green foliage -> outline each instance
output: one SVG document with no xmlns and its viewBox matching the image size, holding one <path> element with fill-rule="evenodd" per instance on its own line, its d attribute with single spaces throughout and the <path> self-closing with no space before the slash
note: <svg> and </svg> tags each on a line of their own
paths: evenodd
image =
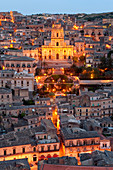
<svg viewBox="0 0 113 170">
<path fill-rule="evenodd" d="M 14 50 L 18 50 L 18 48 L 9 48 L 7 49 Z"/>
<path fill-rule="evenodd" d="M 40 68 L 36 68 L 35 75 L 36 76 L 42 75 L 41 74 L 41 69 Z"/>
<path fill-rule="evenodd" d="M 34 100 L 27 100 L 23 99 L 23 105 L 35 105 L 35 104 Z"/>
<path fill-rule="evenodd" d="M 23 112 L 18 116 L 21 118 L 25 117 L 25 113 Z"/>
<path fill-rule="evenodd" d="M 92 68 L 88 67 L 90 68 L 84 68 L 83 72 L 80 74 L 80 79 L 91 79 L 91 75 L 93 74 L 93 79 L 102 79 L 103 78 L 99 69 L 97 68 Z"/>
<path fill-rule="evenodd" d="M 99 68 L 104 69 L 106 69 L 106 67 L 108 71 L 109 70 L 113 69 L 113 61 L 111 57 L 111 55 L 113 52 L 113 51 L 109 51 L 108 56 L 106 57 L 102 57 L 100 61 L 101 61 L 101 65 L 100 63 Z"/>
<path fill-rule="evenodd" d="M 50 92 L 49 95 L 50 97 L 54 97 L 56 95 L 52 92 Z"/>
</svg>

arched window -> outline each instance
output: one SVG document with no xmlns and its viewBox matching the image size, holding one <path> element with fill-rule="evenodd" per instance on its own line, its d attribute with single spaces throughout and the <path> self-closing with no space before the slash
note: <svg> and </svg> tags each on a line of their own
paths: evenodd
<svg viewBox="0 0 113 170">
<path fill-rule="evenodd" d="M 59 54 L 56 54 L 56 59 L 59 59 Z"/>
<path fill-rule="evenodd" d="M 66 55 L 64 55 L 64 59 L 66 59 Z"/>
<path fill-rule="evenodd" d="M 16 154 L 16 150 L 14 148 L 13 150 L 13 154 Z"/>
<path fill-rule="evenodd" d="M 57 38 L 59 36 L 58 32 L 57 34 Z"/>
<path fill-rule="evenodd" d="M 95 34 L 93 31 L 91 35 L 94 36 Z"/>
<path fill-rule="evenodd" d="M 51 155 L 49 154 L 48 153 L 47 158 L 51 158 Z"/>
<path fill-rule="evenodd" d="M 31 59 L 32 58 L 32 54 L 30 54 Z"/>
<path fill-rule="evenodd" d="M 35 155 L 33 155 L 33 161 L 37 161 L 37 156 Z"/>
<path fill-rule="evenodd" d="M 57 41 L 56 46 L 59 46 L 59 42 L 58 43 Z"/>
<path fill-rule="evenodd" d="M 36 148 L 34 146 L 33 151 L 36 152 Z"/>
<path fill-rule="evenodd" d="M 69 59 L 71 59 L 70 55 L 68 58 Z"/>
</svg>

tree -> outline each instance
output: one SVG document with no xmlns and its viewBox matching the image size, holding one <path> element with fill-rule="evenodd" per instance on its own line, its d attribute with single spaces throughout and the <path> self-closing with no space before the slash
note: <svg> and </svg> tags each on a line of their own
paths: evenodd
<svg viewBox="0 0 113 170">
<path fill-rule="evenodd" d="M 109 70 L 113 69 L 113 59 L 111 57 L 111 53 L 112 55 L 113 51 L 109 51 L 108 56 L 107 54 L 107 58 L 105 57 L 103 57 L 100 59 L 101 63 L 99 66 L 99 68 L 103 69 L 107 68 L 107 70 Z"/>
<path fill-rule="evenodd" d="M 85 61 L 86 57 L 84 56 L 80 56 L 80 58 L 79 58 L 81 62 Z"/>
<path fill-rule="evenodd" d="M 78 58 L 77 57 L 73 57 L 74 64 L 75 63 L 79 62 L 78 61 Z"/>
<path fill-rule="evenodd" d="M 102 57 L 100 60 L 101 63 L 99 64 L 99 68 L 104 69 L 105 69 L 107 65 L 107 61 L 105 57 Z"/>
</svg>

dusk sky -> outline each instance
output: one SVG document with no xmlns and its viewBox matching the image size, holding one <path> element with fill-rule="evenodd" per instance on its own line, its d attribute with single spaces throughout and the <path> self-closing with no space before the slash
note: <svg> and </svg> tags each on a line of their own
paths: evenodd
<svg viewBox="0 0 113 170">
<path fill-rule="evenodd" d="M 0 7 L 0 11 L 12 11 L 16 10 L 24 14 L 28 14 L 45 13 L 83 13 L 81 12 L 88 13 L 93 13 L 108 12 L 112 12 L 113 10 L 113 0 L 1 0 Z"/>
</svg>

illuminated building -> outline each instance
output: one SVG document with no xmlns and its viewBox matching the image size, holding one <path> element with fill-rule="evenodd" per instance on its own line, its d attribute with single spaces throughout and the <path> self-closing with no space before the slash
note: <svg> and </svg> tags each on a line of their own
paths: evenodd
<svg viewBox="0 0 113 170">
<path fill-rule="evenodd" d="M 6 55 L 6 56 L 3 57 L 5 58 L 2 58 L 4 65 L 5 69 L 9 69 L 7 70 L 13 69 L 18 72 L 23 72 L 25 70 L 29 72 L 27 73 L 35 74 L 36 64 L 35 65 L 36 61 L 34 58 L 32 58 L 24 56 L 21 57 L 17 56 L 10 56 Z"/>
<path fill-rule="evenodd" d="M 10 11 L 11 21 L 12 22 L 14 23 L 14 18 L 13 13 L 14 12 Z"/>
<path fill-rule="evenodd" d="M 35 163 L 39 161 L 37 160 L 41 160 L 45 158 L 55 157 L 59 156 L 59 140 L 56 134 L 56 130 L 54 126 L 50 120 L 43 120 L 43 125 L 37 127 L 33 129 L 34 128 L 29 129 L 25 129 L 22 131 L 18 130 L 18 132 L 9 132 L 9 137 L 6 137 L 7 134 L 2 136 L 3 143 L 1 140 L 1 144 L 0 153 L 1 151 L 0 157 L 0 161 L 7 160 L 20 159 L 24 158 L 28 158 L 28 162 L 31 163 Z M 49 124 L 51 124 L 51 127 L 49 127 Z"/>
<path fill-rule="evenodd" d="M 27 90 L 32 93 L 34 90 L 34 76 L 31 74 L 29 74 L 26 72 L 17 73 L 13 70 L 1 70 L 0 73 L 0 87 L 6 87 L 6 84 L 9 88 L 14 89 L 16 88 L 14 87 L 18 88 L 17 87 L 29 89 Z"/>
<path fill-rule="evenodd" d="M 76 40 L 75 42 L 74 51 L 74 55 L 75 57 L 79 57 L 84 55 L 85 45 L 84 41 L 80 40 Z"/>
<path fill-rule="evenodd" d="M 11 89 L 5 88 L 0 88 L 0 107 L 2 105 L 6 105 L 11 104 L 13 100 L 12 97 L 12 93 Z"/>
<path fill-rule="evenodd" d="M 46 44 L 42 46 L 42 58 L 43 62 L 45 62 L 50 66 L 52 67 L 56 65 L 58 68 L 58 64 L 61 68 L 61 66 L 67 66 L 71 65 L 68 63 L 72 63 L 73 57 L 73 46 L 71 45 L 69 45 L 69 41 L 65 40 L 64 39 L 64 31 L 62 27 L 61 28 L 61 24 L 55 23 L 57 24 L 53 24 L 51 34 L 51 41 L 49 44 L 46 40 L 45 43 Z"/>
<path fill-rule="evenodd" d="M 104 36 L 103 30 L 105 29 L 101 26 L 97 26 L 93 25 L 89 26 L 91 25 L 84 27 L 84 33 L 85 37 L 92 37 L 93 40 L 100 41 L 100 37 Z"/>
<path fill-rule="evenodd" d="M 107 140 L 101 139 L 100 135 L 95 131 L 86 131 L 82 129 L 81 130 L 77 128 L 66 128 L 68 127 L 60 129 L 63 131 L 61 131 L 62 135 L 65 148 L 65 155 L 73 157 L 76 157 L 79 161 L 79 155 L 83 153 L 90 153 L 95 150 L 103 150 L 101 149 L 105 150 L 105 149 L 109 151 L 111 151 L 110 142 L 111 141 Z"/>
</svg>

